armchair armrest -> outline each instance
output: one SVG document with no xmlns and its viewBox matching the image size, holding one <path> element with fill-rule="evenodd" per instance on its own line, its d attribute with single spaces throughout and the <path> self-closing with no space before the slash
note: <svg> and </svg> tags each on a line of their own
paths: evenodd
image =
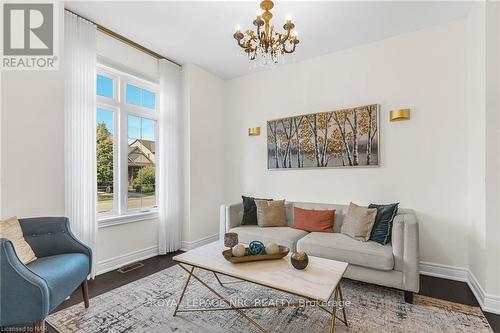
<svg viewBox="0 0 500 333">
<path fill-rule="evenodd" d="M 43 320 L 47 317 L 49 310 L 49 290 L 45 280 L 30 270 L 20 261 L 15 252 L 12 242 L 4 238 L 0 238 L 0 264 L 1 268 L 0 275 L 0 326 L 14 325 L 18 324 L 39 322 Z"/>
<path fill-rule="evenodd" d="M 24 237 L 35 253 L 37 257 L 43 257 L 60 254 L 69 253 L 82 253 L 87 255 L 92 258 L 92 249 L 77 239 L 71 231 L 69 224 L 69 219 L 65 217 L 37 217 L 35 218 L 25 218 L 19 220 Z"/>
<path fill-rule="evenodd" d="M 229 229 L 233 228 L 241 224 L 243 213 L 243 203 L 241 202 L 236 204 L 224 205 L 224 204 L 220 206 L 220 222 L 219 229 L 220 239 L 223 244 L 224 234 L 229 231 Z"/>
</svg>

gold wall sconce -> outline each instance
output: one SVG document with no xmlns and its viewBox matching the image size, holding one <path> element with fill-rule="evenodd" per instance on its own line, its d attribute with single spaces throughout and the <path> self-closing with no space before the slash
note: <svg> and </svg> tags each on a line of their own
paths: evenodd
<svg viewBox="0 0 500 333">
<path fill-rule="evenodd" d="M 248 129 L 248 135 L 251 136 L 259 136 L 260 134 L 260 127 L 253 127 Z"/>
<path fill-rule="evenodd" d="M 390 121 L 396 121 L 409 120 L 410 118 L 410 110 L 408 107 L 407 109 L 403 109 L 393 110 L 390 111 Z"/>
</svg>

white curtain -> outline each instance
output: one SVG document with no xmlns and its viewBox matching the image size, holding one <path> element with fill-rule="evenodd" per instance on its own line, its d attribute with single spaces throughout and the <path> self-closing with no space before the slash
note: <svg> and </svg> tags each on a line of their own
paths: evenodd
<svg viewBox="0 0 500 333">
<path fill-rule="evenodd" d="M 69 12 L 65 12 L 65 49 L 64 53 L 65 87 L 65 214 L 70 220 L 71 229 L 78 238 L 92 248 L 94 252 L 91 277 L 95 277 L 95 251 L 97 227 L 96 208 L 96 96 L 96 37 L 97 31 L 95 25 Z"/>
<path fill-rule="evenodd" d="M 181 246 L 182 204 L 182 119 L 181 68 L 165 59 L 159 60 L 160 86 L 160 109 L 159 132 L 159 187 L 158 191 L 159 213 L 159 253 L 164 254 L 178 250 Z"/>
</svg>

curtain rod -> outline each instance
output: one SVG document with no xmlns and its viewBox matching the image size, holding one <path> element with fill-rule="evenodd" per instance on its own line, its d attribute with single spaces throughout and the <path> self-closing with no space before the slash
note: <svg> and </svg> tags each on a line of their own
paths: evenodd
<svg viewBox="0 0 500 333">
<path fill-rule="evenodd" d="M 139 50 L 157 59 L 164 59 L 180 67 L 180 64 L 153 51 L 125 37 L 97 23 L 75 12 L 65 8 L 65 12 L 66 11 L 73 14 L 83 19 L 88 21 L 96 26 L 98 31 L 99 31 L 126 44 Z"/>
</svg>

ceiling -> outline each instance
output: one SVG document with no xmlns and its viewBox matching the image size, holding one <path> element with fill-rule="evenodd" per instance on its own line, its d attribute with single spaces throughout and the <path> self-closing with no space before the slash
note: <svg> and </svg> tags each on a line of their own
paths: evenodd
<svg viewBox="0 0 500 333">
<path fill-rule="evenodd" d="M 240 24 L 243 30 L 250 27 L 259 6 L 259 1 L 112 1 L 66 1 L 65 7 L 138 43 L 181 64 L 193 63 L 225 79 L 229 79 L 256 71 L 251 68 L 249 60 L 240 54 L 240 50 L 232 36 L 236 25 Z M 280 30 L 287 15 L 291 15 L 295 23 L 299 35 L 300 43 L 294 55 L 287 56 L 287 62 L 298 61 L 366 43 L 413 31 L 465 17 L 470 9 L 470 2 L 396 1 L 275 1 L 273 22 Z"/>
</svg>

